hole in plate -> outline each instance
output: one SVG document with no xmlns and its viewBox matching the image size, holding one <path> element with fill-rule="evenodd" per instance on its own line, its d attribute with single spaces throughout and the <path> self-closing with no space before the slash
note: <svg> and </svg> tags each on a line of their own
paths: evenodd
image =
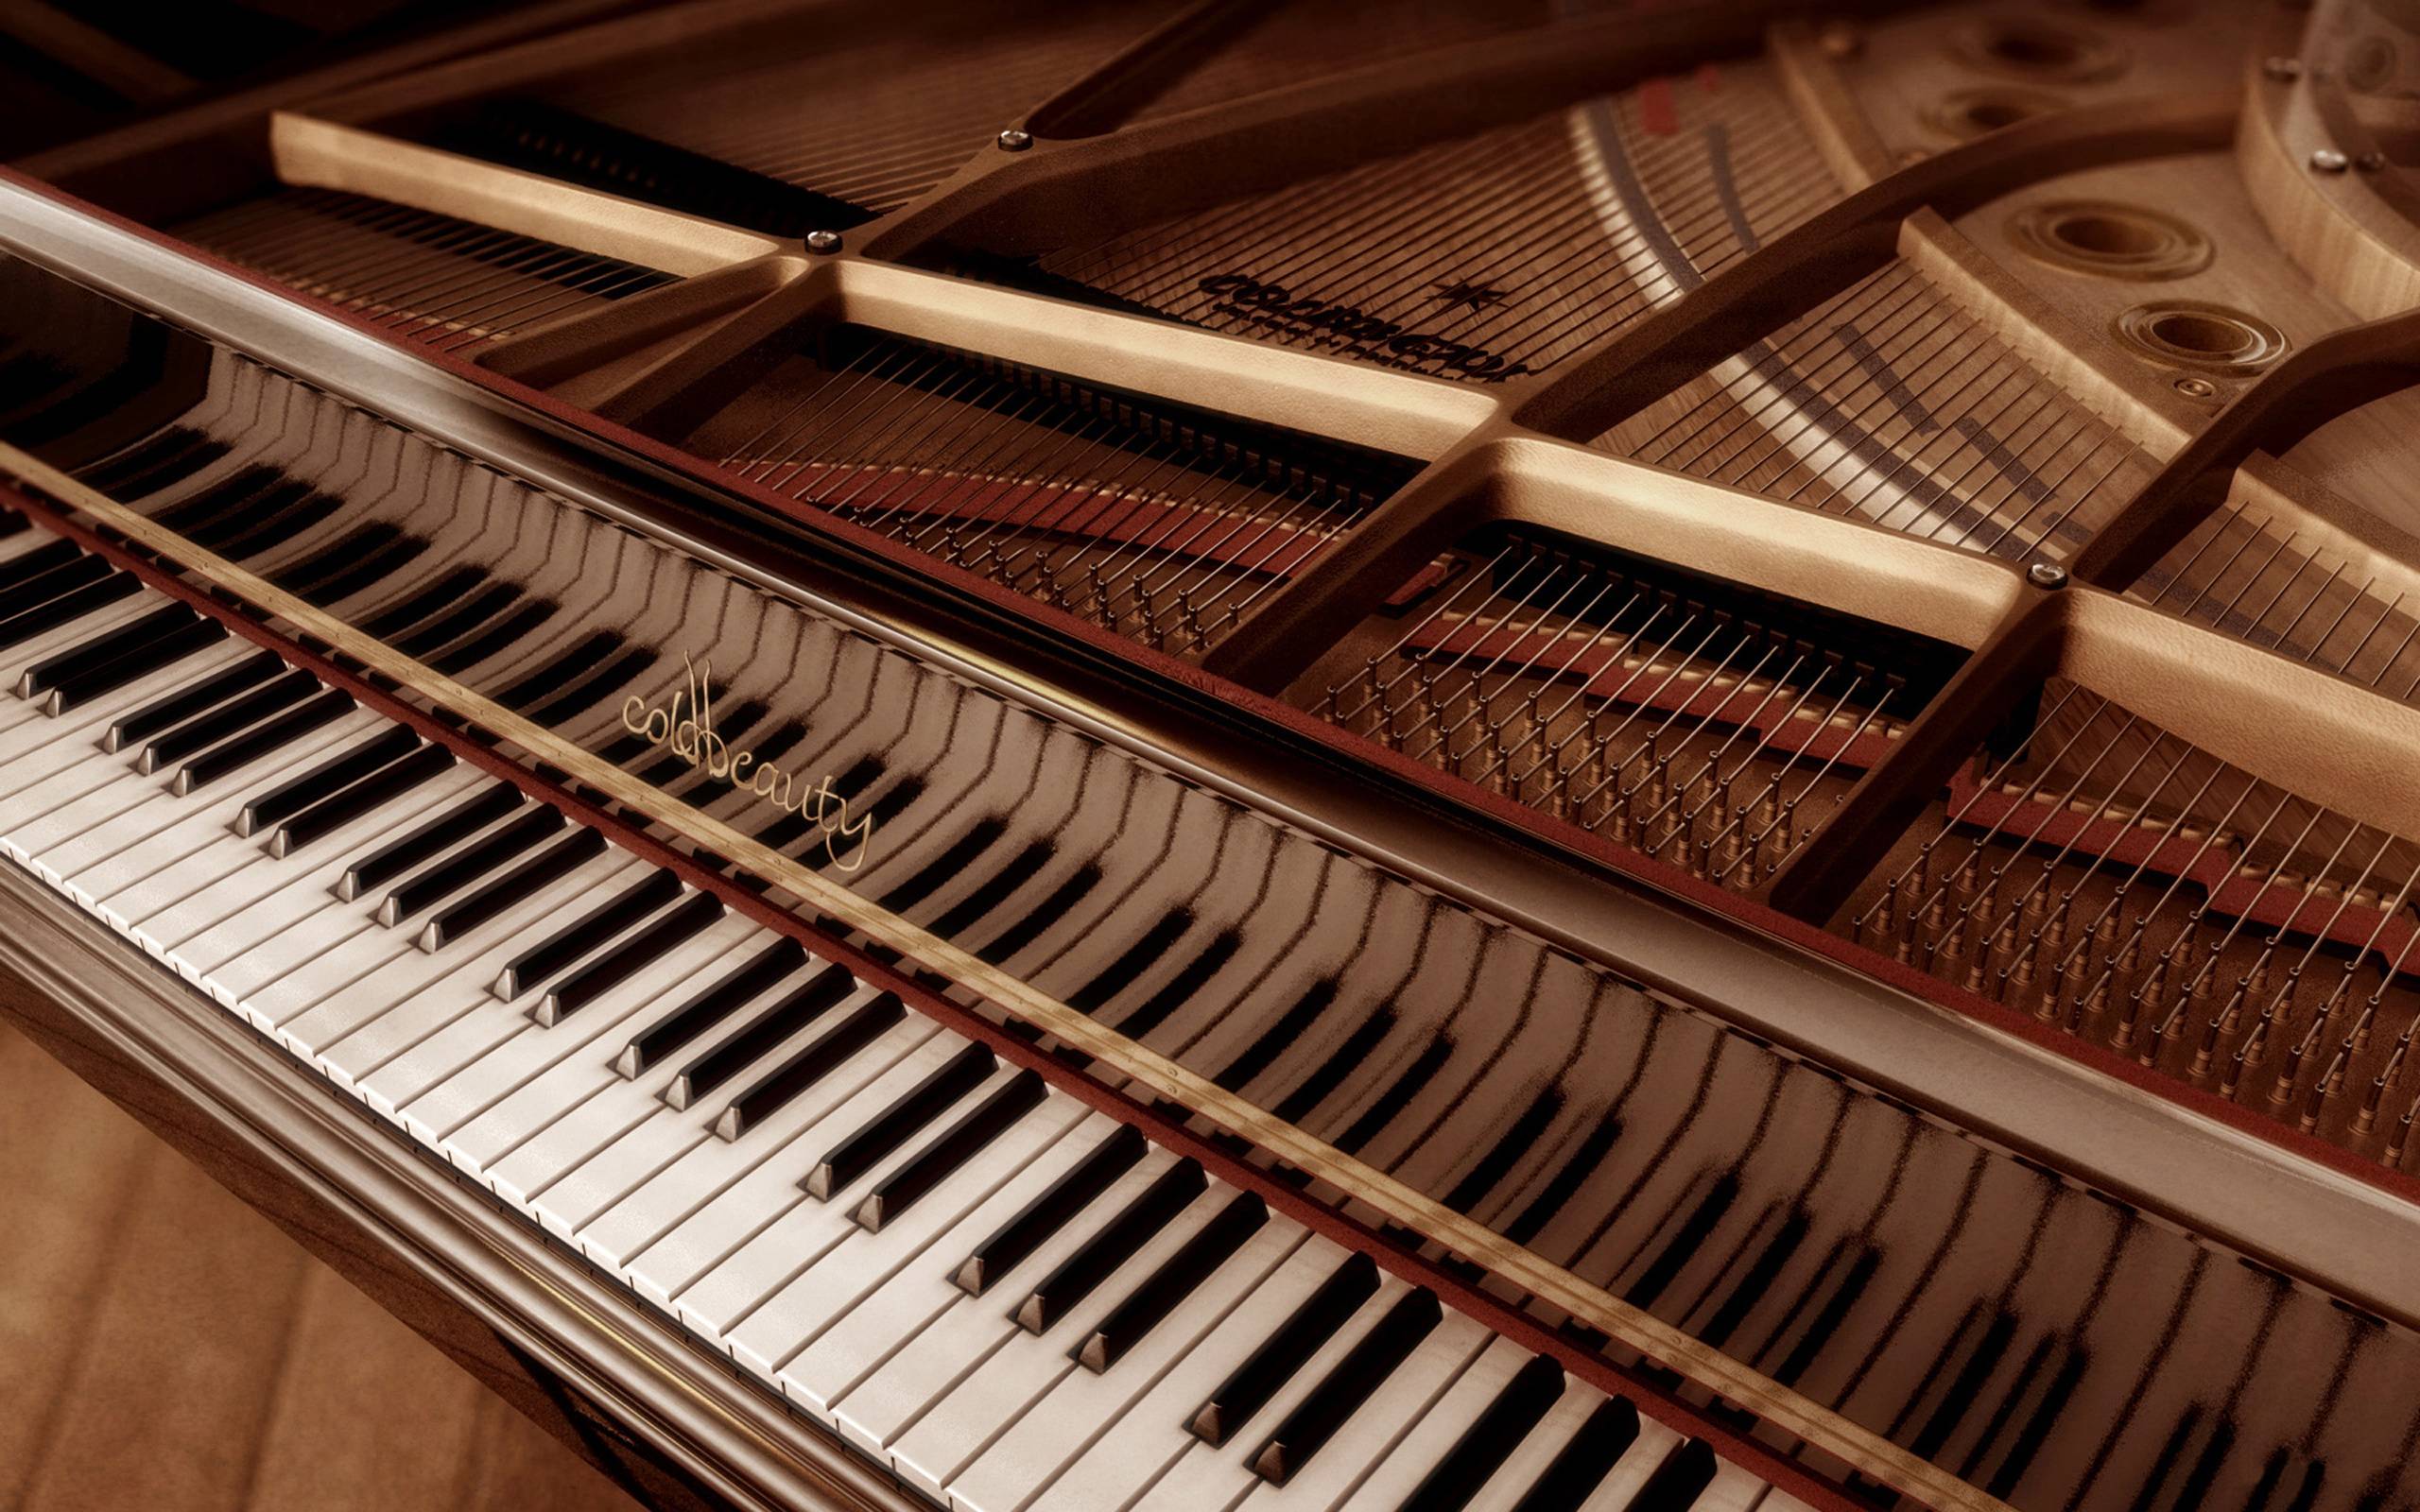
<svg viewBox="0 0 2420 1512">
<path fill-rule="evenodd" d="M 2220 305 L 2191 301 L 2162 301 L 2135 307 L 2121 314 L 2113 324 L 2116 335 L 2138 354 L 2166 365 L 2240 373 L 2268 365 L 2287 349 L 2288 342 L 2275 327 L 2255 316 Z"/>
<path fill-rule="evenodd" d="M 2040 115 L 2066 109 L 2067 102 L 2055 94 L 2014 88 L 1962 89 L 1944 97 L 1929 113 L 1930 125 L 1946 134 L 1959 139 L 1972 139 Z"/>
<path fill-rule="evenodd" d="M 2041 79 L 2083 81 L 2105 78 L 2124 70 L 2129 59 L 2122 48 L 2099 33 L 2029 17 L 2009 15 L 1987 19 L 1960 32 L 1956 40 L 1956 50 L 1968 64 L 1996 72 Z"/>
<path fill-rule="evenodd" d="M 2125 279 L 2149 280 L 2182 277 L 2208 267 L 2214 254 L 2212 241 L 2191 223 L 2163 212 L 2114 201 L 2059 200 L 2022 209 L 2009 221 L 2008 232 L 2015 247 L 2035 258 L 2067 270 Z"/>
</svg>

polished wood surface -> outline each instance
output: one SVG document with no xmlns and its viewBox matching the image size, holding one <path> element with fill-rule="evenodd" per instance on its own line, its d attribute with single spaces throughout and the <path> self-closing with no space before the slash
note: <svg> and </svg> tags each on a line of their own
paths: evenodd
<svg viewBox="0 0 2420 1512">
<path fill-rule="evenodd" d="M 0 1145 L 10 1157 L 0 1189 L 0 1510 L 70 1512 L 140 1506 L 163 1512 L 345 1508 L 370 1512 L 614 1512 L 634 1504 L 604 1478 L 10 1026 L 0 1025 Z"/>
</svg>

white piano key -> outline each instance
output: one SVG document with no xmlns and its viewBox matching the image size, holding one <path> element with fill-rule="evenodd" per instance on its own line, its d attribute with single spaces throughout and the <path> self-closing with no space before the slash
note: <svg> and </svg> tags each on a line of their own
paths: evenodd
<svg viewBox="0 0 2420 1512">
<path fill-rule="evenodd" d="M 1342 1504 L 1355 1512 L 1392 1512 L 1418 1488 L 1430 1470 L 1440 1464 L 1533 1356 L 1530 1351 L 1501 1337 L 1491 1337 L 1478 1354 L 1425 1413 L 1408 1424 L 1401 1443 L 1351 1492 Z"/>
<path fill-rule="evenodd" d="M 1668 1454 L 1685 1443 L 1685 1437 L 1643 1412 L 1639 1416 L 1639 1432 L 1636 1439 L 1582 1504 L 1582 1512 L 1628 1512 L 1637 1493 Z"/>
<path fill-rule="evenodd" d="M 1087 1111 L 1077 1099 L 1053 1093 L 894 1223 L 873 1233 L 856 1226 L 826 1258 L 768 1297 L 727 1334 L 734 1355 L 779 1377 L 792 1398 L 827 1416 L 833 1400 L 875 1362 L 851 1324 L 859 1310 L 909 1265 L 938 1275 L 955 1267 L 981 1235 L 961 1230 L 963 1220 L 1059 1144 Z M 881 1318 L 870 1315 L 865 1326 L 879 1328 Z"/>
<path fill-rule="evenodd" d="M 282 970 L 274 949 L 294 927 L 312 921 L 338 925 L 343 935 L 371 922 L 367 903 L 345 904 L 333 898 L 332 887 L 346 865 L 338 848 L 376 846 L 394 836 L 418 820 L 422 812 L 393 804 L 360 815 L 328 837 L 337 845 L 275 858 L 260 850 L 263 836 L 251 837 L 258 853 L 245 872 L 261 886 L 260 896 L 238 912 L 189 936 L 175 947 L 174 954 L 205 973 L 234 986 L 256 979 L 257 971 Z M 255 974 L 238 970 L 256 961 Z"/>
<path fill-rule="evenodd" d="M 1234 1191 L 1216 1181 L 1116 1267 L 1090 1295 L 1039 1336 L 1018 1329 L 892 1447 L 893 1463 L 900 1474 L 927 1494 L 944 1500 L 955 1479 L 1068 1373 L 1079 1370 L 1069 1352 L 1123 1297 L 1233 1198 Z M 1119 1210 L 1098 1205 L 1076 1221 L 1089 1236 L 1099 1231 Z M 1003 1295 L 995 1288 L 985 1299 L 1005 1310 L 1016 1306 L 1019 1295 Z"/>
<path fill-rule="evenodd" d="M 1692 1505 L 1691 1512 L 1755 1512 L 1769 1504 L 1768 1496 L 1771 1486 L 1760 1478 L 1732 1463 L 1719 1460 L 1715 1478 Z"/>
<path fill-rule="evenodd" d="M 1191 1449 L 1212 1452 L 1191 1434 L 1188 1424 L 1205 1400 L 1335 1273 L 1349 1252 L 1324 1236 L 1305 1233 L 1280 1264 L 1253 1285 L 1203 1334 L 1194 1340 L 1119 1414 L 1102 1418 L 1100 1431 L 1049 1485 L 1044 1505 L 1071 1512 L 1117 1512 L 1140 1496 Z M 1263 1231 L 1294 1228 L 1288 1220 L 1274 1215 Z M 1247 1428 L 1261 1423 L 1257 1414 Z"/>
<path fill-rule="evenodd" d="M 138 838 L 120 831 L 93 849 L 117 848 L 92 859 L 62 847 L 54 863 L 75 892 L 140 921 L 148 935 L 168 946 L 178 945 L 273 892 L 278 873 L 259 864 L 266 859 L 257 839 L 234 835 L 231 823 L 250 795 L 232 783 L 224 789 L 164 799 L 154 806 L 173 822 Z M 266 786 L 318 764 L 334 747 L 356 738 L 368 728 L 340 719 L 327 731 L 313 731 L 259 766 L 257 781 Z M 150 913 L 134 913 L 144 904 L 136 887 L 159 880 L 153 898 L 176 889 L 172 872 L 207 881 L 178 893 L 174 903 Z M 171 856 L 180 858 L 174 868 L 161 864 Z"/>
<path fill-rule="evenodd" d="M 1246 1500 L 1246 1507 L 1282 1512 L 1325 1512 L 1340 1505 L 1402 1444 L 1427 1408 L 1444 1395 L 1491 1341 L 1489 1331 L 1464 1315 L 1447 1311 L 1428 1334 L 1284 1486 L 1264 1485 Z M 1245 1434 L 1255 1452 L 1269 1433 Z M 1282 1420 L 1282 1415 L 1270 1418 L 1271 1427 Z"/>
<path fill-rule="evenodd" d="M 724 970 L 737 951 L 752 947 L 751 921 L 727 915 L 579 1013 L 557 1024 L 515 1037 L 514 1045 L 526 1047 L 534 1059 L 497 1067 L 497 1081 L 511 1081 L 510 1091 L 447 1133 L 440 1143 L 446 1154 L 470 1174 L 479 1175 L 596 1093 L 628 1086 L 612 1072 L 604 1043 L 623 1041 L 647 1017 L 671 1009 L 687 992 L 689 975 Z"/>
<path fill-rule="evenodd" d="M 13 688 L 26 668 L 52 655 L 162 608 L 169 601 L 165 596 L 145 588 L 97 608 L 0 651 L 0 688 Z"/>
<path fill-rule="evenodd" d="M 594 1078 L 595 1091 L 485 1170 L 484 1177 L 498 1194 L 539 1214 L 541 1221 L 556 1227 L 538 1207 L 544 1194 L 561 1180 L 635 1133 L 642 1124 L 658 1118 L 676 1123 L 675 1113 L 661 1101 L 662 1091 L 679 1069 L 674 1065 L 657 1066 L 636 1081 L 621 1076 L 613 1064 L 619 1048 L 659 1016 L 650 1014 L 642 1022 L 620 1021 L 570 1064 L 581 1067 Z M 714 978 L 755 957 L 772 936 L 761 930 L 746 939 L 701 975 Z M 683 990 L 659 1006 L 674 1011 L 693 994 Z M 568 1238 L 573 1231 L 567 1225 L 557 1230 Z"/>
<path fill-rule="evenodd" d="M 980 1297 L 959 1292 L 952 1280 L 960 1260 L 944 1259 L 941 1283 L 957 1294 L 950 1306 L 909 1338 L 840 1399 L 856 1437 L 875 1440 L 890 1453 L 969 1373 L 1014 1336 L 1024 1337 L 1011 1314 L 1032 1285 L 1085 1243 L 1106 1220 L 1136 1199 L 1178 1161 L 1170 1152 L 1154 1147 L 1042 1244 L 1023 1263 L 994 1281 Z M 1015 1205 L 989 1206 L 965 1224 L 963 1251 L 971 1252 L 995 1226 L 1081 1158 L 1075 1155 L 1039 1177 Z"/>
<path fill-rule="evenodd" d="M 1121 1125 L 1102 1113 L 1086 1112 L 1071 1128 L 962 1211 L 951 1207 L 946 1226 L 915 1259 L 886 1277 L 880 1288 L 855 1302 L 846 1315 L 804 1350 L 789 1358 L 780 1368 L 782 1388 L 796 1400 L 822 1404 L 838 1428 L 869 1452 L 880 1455 L 886 1437 L 901 1426 L 897 1394 L 857 1389 L 942 1314 L 961 1301 L 1007 1322 L 998 1292 L 977 1300 L 958 1286 L 955 1274 L 974 1248 L 1083 1160 Z M 886 1227 L 879 1238 L 910 1230 L 917 1214 Z M 1007 1280 L 1042 1274 L 1037 1256 Z M 939 1204 L 943 1196 L 938 1190 L 926 1202 Z M 1071 1100 L 1054 1091 L 1052 1101 Z"/>
<path fill-rule="evenodd" d="M 1184 1506 L 1235 1506 L 1266 1486 L 1249 1464 L 1272 1432 L 1411 1288 L 1392 1274 L 1381 1272 L 1377 1288 L 1246 1424 L 1215 1449 L 1200 1441 L 1135 1503 L 1135 1512 L 1153 1507 L 1168 1512 Z"/>
<path fill-rule="evenodd" d="M 357 995 L 335 1006 L 329 1017 L 352 1021 L 339 1036 L 319 1039 L 333 1023 L 293 1024 L 295 1033 L 320 1040 L 317 1063 L 343 1085 L 356 1088 L 374 1108 L 390 1115 L 394 1098 L 413 1095 L 449 1070 L 459 1050 L 450 1044 L 398 1069 L 397 1062 L 424 1046 L 430 1039 L 481 1006 L 511 1013 L 487 990 L 495 971 L 525 945 L 512 932 L 514 925 L 572 906 L 604 874 L 610 881 L 615 858 L 610 854 L 542 889 L 515 909 L 435 954 L 410 950 L 423 965 L 380 972 L 364 983 Z M 396 1074 L 373 1085 L 371 1076 L 392 1069 Z"/>
<path fill-rule="evenodd" d="M 951 1503 L 965 1512 L 1019 1512 L 1038 1501 L 1060 1507 L 1054 1482 L 1086 1452 L 1122 1424 L 1126 1412 L 1304 1244 L 1307 1231 L 1288 1220 L 1274 1219 L 1265 1224 L 1127 1352 L 1101 1373 L 1080 1368 L 1062 1376 L 1054 1388 L 950 1483 Z M 1136 1426 L 1135 1433 L 1147 1439 L 1155 1435 L 1169 1443 L 1185 1433 L 1181 1421 Z M 1233 1190 L 1213 1185 L 1220 1207 L 1234 1196 Z"/>
<path fill-rule="evenodd" d="M 890 1060 L 733 1187 L 714 1205 L 639 1259 L 631 1269 L 670 1298 L 689 1326 L 720 1335 L 726 1332 L 833 1246 L 861 1232 L 851 1216 L 851 1202 L 818 1200 L 798 1188 L 822 1152 L 861 1126 L 962 1050 L 965 1041 L 949 1033 L 925 1034 L 910 1052 Z M 719 1246 L 723 1255 L 685 1286 L 673 1280 L 695 1256 Z M 830 1080 L 865 1068 L 869 1057 L 863 1051 Z M 762 1363 L 739 1353 L 742 1364 Z M 738 1353 L 736 1336 L 725 1341 Z"/>
<path fill-rule="evenodd" d="M 78 896 L 90 899 L 92 907 L 164 949 L 220 920 L 237 905 L 216 888 L 262 857 L 258 844 L 233 833 L 229 823 L 242 806 L 243 793 L 231 790 L 179 799 L 161 799 L 180 811 L 171 824 L 141 841 L 79 869 L 71 879 Z M 327 743 L 306 737 L 262 773 L 268 782 L 318 761 Z M 250 896 L 257 883 L 239 880 L 234 897 Z"/>
<path fill-rule="evenodd" d="M 874 1075 L 933 1037 L 938 1025 L 913 1013 L 877 1038 L 841 1068 L 792 1099 L 741 1140 L 725 1141 L 708 1131 L 745 1079 L 686 1110 L 672 1129 L 694 1127 L 700 1136 L 666 1162 L 660 1145 L 642 1154 L 620 1148 L 580 1169 L 578 1191 L 551 1190 L 549 1201 L 576 1217 L 581 1249 L 599 1263 L 626 1270 L 643 1292 L 671 1297 L 744 1238 L 782 1198 L 782 1174 L 759 1174 L 760 1166 L 778 1156 L 788 1181 L 802 1179 L 819 1150 L 783 1154 L 793 1141 Z M 773 1051 L 755 1070 L 777 1062 L 821 1037 L 877 994 L 862 988 Z"/>
<path fill-rule="evenodd" d="M 292 881 L 275 896 L 270 930 L 212 967 L 212 976 L 249 999 L 286 999 L 283 1012 L 263 1004 L 272 1021 L 282 1022 L 325 994 L 302 995 L 337 968 L 327 953 L 372 928 L 375 959 L 385 965 L 405 948 L 421 956 L 403 932 L 373 925 L 374 898 L 342 902 L 334 897 L 334 884 L 358 854 L 389 842 L 458 801 L 489 780 L 482 774 L 459 765 L 325 837 L 324 841 L 284 858 L 262 857 L 260 866 L 284 868 Z M 190 942 L 199 959 L 215 953 L 214 935 Z"/>
<path fill-rule="evenodd" d="M 535 1023 L 521 1005 L 496 1002 L 491 993 L 488 1007 L 432 1038 L 424 1057 L 416 1052 L 373 1077 L 396 1105 L 406 1127 L 434 1147 L 449 1150 L 453 1134 L 532 1078 L 582 1049 L 608 1011 L 599 1006 L 583 1027 L 577 1018 L 552 1030 Z M 643 1005 L 680 988 L 688 974 L 710 963 L 746 933 L 747 922 L 728 916 L 618 988 L 619 1002 Z M 572 908 L 588 906 L 601 891 L 624 885 L 637 874 L 635 863 L 607 871 L 604 865 L 616 858 L 610 852 L 596 864 L 601 873 L 569 899 Z M 414 1090 L 410 1083 L 436 1064 L 476 1047 L 467 1062 Z"/>
<path fill-rule="evenodd" d="M 1603 1393 L 1575 1377 L 1566 1379 L 1564 1392 L 1489 1479 L 1481 1485 L 1464 1512 L 1513 1512 L 1594 1413 L 1608 1400 Z"/>
</svg>

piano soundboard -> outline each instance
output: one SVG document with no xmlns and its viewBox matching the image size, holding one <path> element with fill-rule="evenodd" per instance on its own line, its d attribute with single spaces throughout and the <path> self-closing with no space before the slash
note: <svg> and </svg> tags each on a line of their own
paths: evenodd
<svg viewBox="0 0 2420 1512">
<path fill-rule="evenodd" d="M 2406 490 L 2420 360 L 2420 233 L 2406 203 L 2414 18 L 2385 0 L 1802 8 L 1390 0 L 1008 7 L 693 0 L 522 14 L 33 154 L 0 184 L 0 944 L 30 1029 L 644 1496 L 673 1507 L 1312 1509 L 2408 1508 L 2420 1499 L 2420 622 Z"/>
</svg>

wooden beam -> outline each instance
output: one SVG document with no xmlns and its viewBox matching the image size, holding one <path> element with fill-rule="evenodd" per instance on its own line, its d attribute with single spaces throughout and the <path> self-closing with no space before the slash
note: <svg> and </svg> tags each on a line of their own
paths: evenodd
<svg viewBox="0 0 2420 1512">
<path fill-rule="evenodd" d="M 2099 530 L 2071 565 L 2077 579 L 2118 592 L 2130 587 L 2226 501 L 2238 470 L 2259 453 L 2279 456 L 2325 424 L 2369 403 L 2420 384 L 2420 312 L 2409 312 L 2336 332 L 2292 352 L 2245 388 Z"/>
<path fill-rule="evenodd" d="M 1949 220 L 2028 183 L 2108 163 L 2224 147 L 2237 127 L 2238 100 L 2230 91 L 2079 108 L 2020 123 L 1925 160 L 1841 201 L 1726 266 L 1685 294 L 1583 350 L 1508 399 L 1514 421 L 1527 428 L 1575 440 L 1591 439 L 1884 266 L 1898 255 L 1901 222 L 1927 208 Z"/>
</svg>

